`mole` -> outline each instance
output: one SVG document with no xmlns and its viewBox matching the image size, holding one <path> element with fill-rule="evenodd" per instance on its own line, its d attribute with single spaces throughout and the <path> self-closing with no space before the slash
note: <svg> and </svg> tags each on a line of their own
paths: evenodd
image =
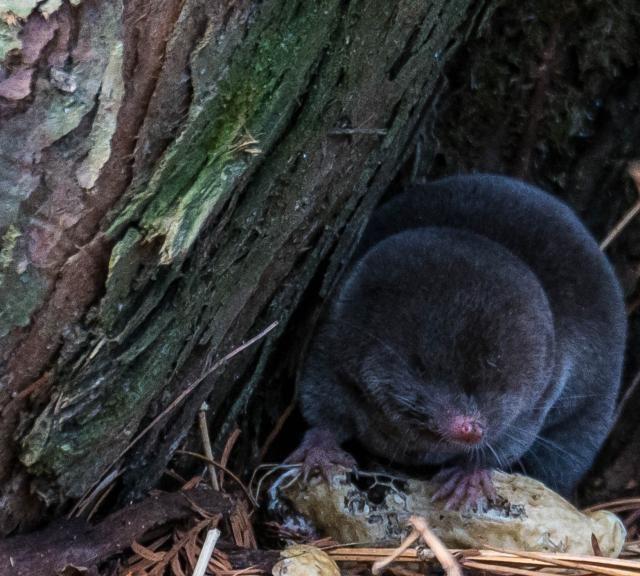
<svg viewBox="0 0 640 576">
<path fill-rule="evenodd" d="M 376 210 L 366 228 L 341 285 L 330 300 L 302 366 L 299 389 L 302 412 L 311 427 L 287 462 L 302 462 L 305 473 L 318 468 L 325 473 L 331 464 L 354 465 L 355 459 L 340 446 L 353 439 L 369 453 L 391 465 L 438 467 L 436 499 L 443 500 L 447 508 L 474 507 L 495 497 L 490 470 L 521 471 L 567 496 L 592 464 L 613 423 L 622 370 L 626 332 L 626 317 L 622 292 L 612 268 L 592 236 L 567 205 L 534 186 L 504 176 L 479 174 L 454 176 L 407 189 Z"/>
</svg>

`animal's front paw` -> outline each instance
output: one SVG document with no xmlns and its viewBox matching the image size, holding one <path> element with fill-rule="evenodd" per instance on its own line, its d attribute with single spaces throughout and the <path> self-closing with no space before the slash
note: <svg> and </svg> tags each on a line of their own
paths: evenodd
<svg viewBox="0 0 640 576">
<path fill-rule="evenodd" d="M 436 475 L 433 480 L 441 485 L 432 497 L 432 501 L 441 500 L 445 502 L 445 509 L 452 510 L 469 508 L 473 510 L 480 510 L 488 502 L 495 502 L 498 498 L 491 477 L 491 470 L 479 468 L 473 469 L 466 469 L 459 467 L 454 467 L 443 470 Z"/>
<path fill-rule="evenodd" d="M 319 471 L 325 479 L 329 480 L 331 468 L 337 465 L 352 468 L 356 465 L 355 459 L 349 454 L 340 448 L 332 433 L 326 429 L 313 428 L 306 433 L 300 446 L 286 459 L 285 463 L 291 464 L 298 463 L 302 464 L 302 471 L 306 482 L 313 471 Z"/>
</svg>

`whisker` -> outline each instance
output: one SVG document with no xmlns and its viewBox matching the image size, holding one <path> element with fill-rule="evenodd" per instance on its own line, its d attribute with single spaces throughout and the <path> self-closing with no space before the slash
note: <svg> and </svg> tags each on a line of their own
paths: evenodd
<svg viewBox="0 0 640 576">
<path fill-rule="evenodd" d="M 568 451 L 561 446 L 555 442 L 541 436 L 537 434 L 536 441 L 538 441 L 549 448 L 555 450 L 557 454 L 563 455 L 572 463 L 578 463 L 579 461 L 576 455 Z"/>
<path fill-rule="evenodd" d="M 529 450 L 531 452 L 535 446 L 536 442 L 541 447 L 545 448 L 555 454 L 561 457 L 567 461 L 574 464 L 579 463 L 577 456 L 563 448 L 561 445 L 549 439 L 544 437 L 540 434 L 536 434 L 533 438 L 533 442 Z M 518 437 L 514 437 L 505 431 L 504 434 L 515 442 L 519 441 Z M 515 430 L 523 433 L 527 431 L 517 428 Z"/>
<path fill-rule="evenodd" d="M 496 451 L 493 447 L 488 441 L 485 445 L 492 453 L 496 459 L 497 463 L 498 464 L 500 468 L 504 468 L 504 466 L 500 457 Z"/>
</svg>

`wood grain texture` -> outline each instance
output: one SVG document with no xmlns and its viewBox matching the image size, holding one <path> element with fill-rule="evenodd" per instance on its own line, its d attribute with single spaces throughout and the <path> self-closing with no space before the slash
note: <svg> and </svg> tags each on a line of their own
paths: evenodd
<svg viewBox="0 0 640 576">
<path fill-rule="evenodd" d="M 0 100 L 0 167 L 3 247 L 0 256 L 0 379 L 0 494 L 5 501 L 0 517 L 3 532 L 26 525 L 83 493 L 145 424 L 200 374 L 209 359 L 220 356 L 276 318 L 283 333 L 313 279 L 324 295 L 339 276 L 360 229 L 405 156 L 419 118 L 437 85 L 441 68 L 485 4 L 466 0 L 393 3 L 361 0 L 285 1 L 134 0 L 126 2 L 75 0 L 44 16 L 35 5 L 24 14 L 3 14 L 3 26 L 18 27 L 4 56 L 1 81 L 14 80 Z M 238 399 L 220 425 L 222 429 L 254 395 L 278 339 L 277 333 L 259 349 L 234 360 L 222 375 L 215 375 L 129 457 L 130 471 L 123 480 L 128 494 L 151 486 L 191 426 L 201 401 L 207 396 L 214 412 Z"/>
</svg>

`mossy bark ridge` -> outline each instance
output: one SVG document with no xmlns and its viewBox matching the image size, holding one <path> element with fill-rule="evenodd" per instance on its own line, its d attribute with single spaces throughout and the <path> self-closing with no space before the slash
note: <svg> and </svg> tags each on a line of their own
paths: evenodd
<svg viewBox="0 0 640 576">
<path fill-rule="evenodd" d="M 208 359 L 219 357 L 275 319 L 281 323 L 259 348 L 248 351 L 206 382 L 129 456 L 130 471 L 123 481 L 129 493 L 151 486 L 192 425 L 198 407 L 207 395 L 214 412 L 224 405 L 234 407 L 219 417 L 222 428 L 255 393 L 277 342 L 311 281 L 322 271 L 321 290 L 325 294 L 341 271 L 362 225 L 406 155 L 420 116 L 436 90 L 443 62 L 480 18 L 488 3 L 348 0 L 238 2 L 69 0 L 56 3 L 0 3 L 0 55 L 4 67 L 0 82 L 1 210 L 0 231 L 0 378 L 0 488 L 3 500 L 0 527 L 5 531 L 40 520 L 47 507 L 61 507 L 91 486 L 144 425 L 200 374 Z"/>
</svg>

